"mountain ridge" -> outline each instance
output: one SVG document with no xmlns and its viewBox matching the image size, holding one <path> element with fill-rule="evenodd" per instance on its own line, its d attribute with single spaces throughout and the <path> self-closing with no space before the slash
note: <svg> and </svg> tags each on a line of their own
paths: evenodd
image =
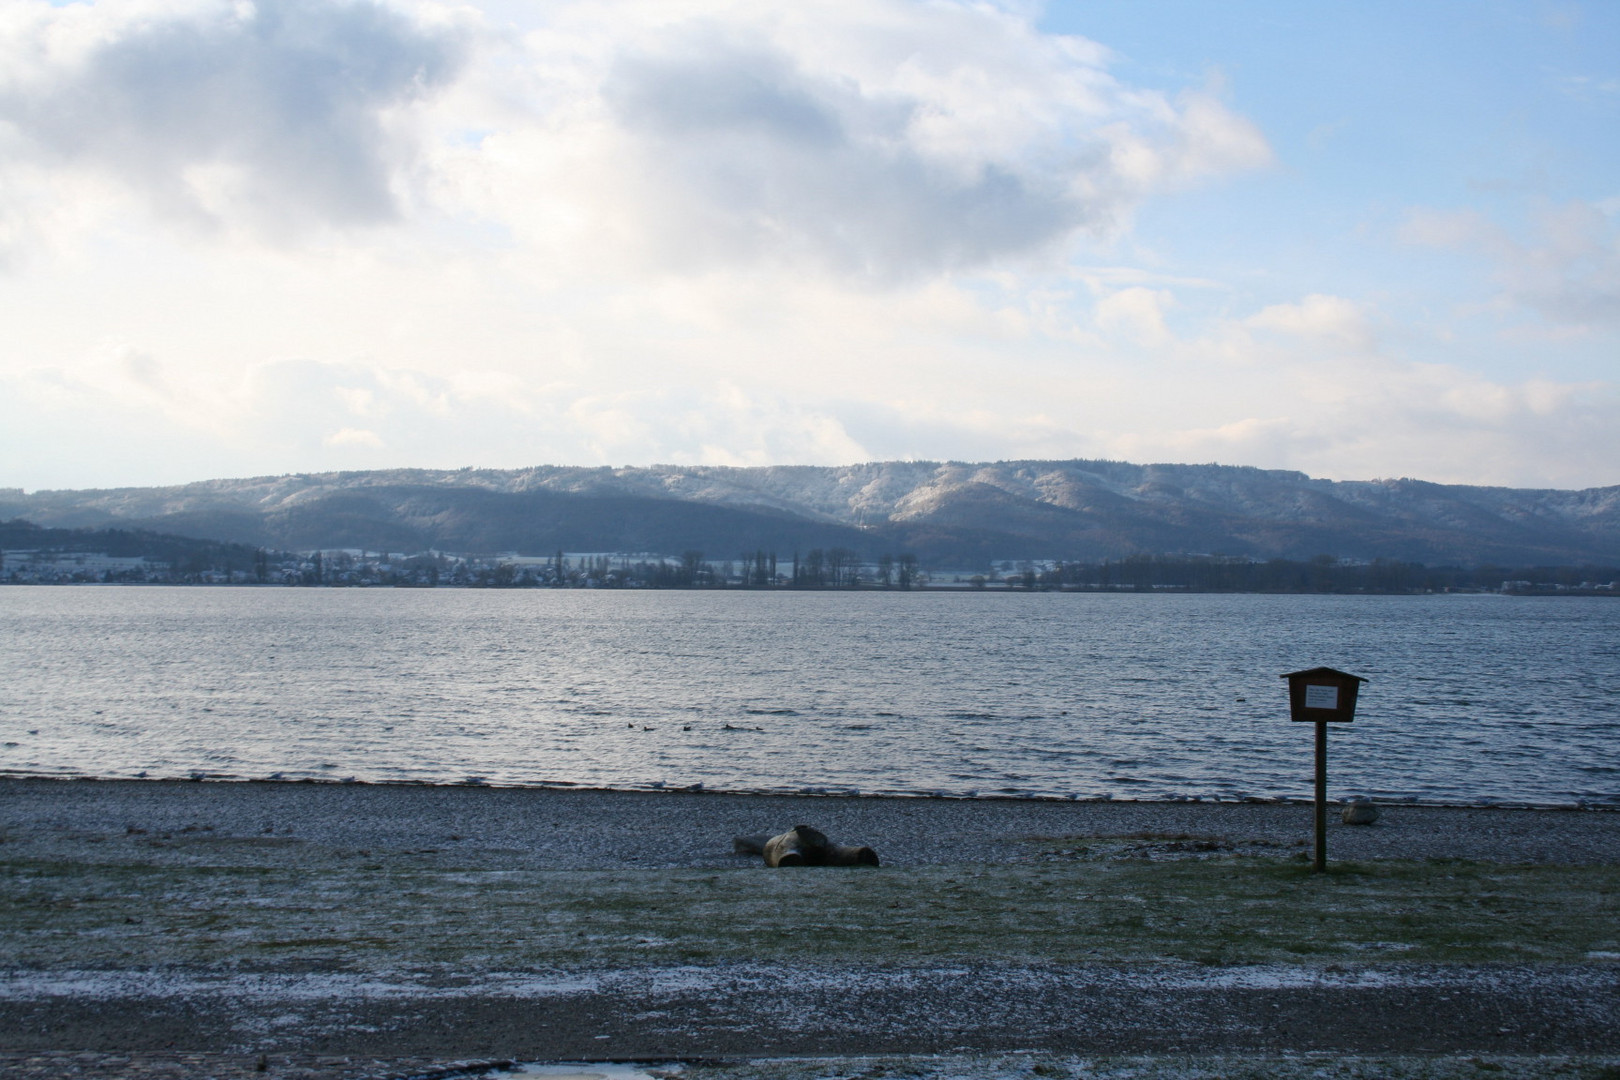
<svg viewBox="0 0 1620 1080">
<path fill-rule="evenodd" d="M 696 548 L 721 558 L 764 546 L 772 550 L 842 546 L 866 555 L 907 550 L 934 564 L 974 565 L 995 558 L 1105 559 L 1138 554 L 1213 553 L 1260 558 L 1309 558 L 1319 554 L 1452 565 L 1620 562 L 1620 486 L 1567 490 L 1441 484 L 1408 478 L 1341 482 L 1250 466 L 1164 464 L 1072 459 L 983 462 L 872 462 L 843 466 L 537 466 L 521 469 L 388 469 L 217 479 L 163 487 L 0 492 L 0 519 L 21 518 L 50 527 L 137 527 L 208 539 L 288 548 L 345 547 L 546 553 L 556 549 L 673 552 Z"/>
</svg>

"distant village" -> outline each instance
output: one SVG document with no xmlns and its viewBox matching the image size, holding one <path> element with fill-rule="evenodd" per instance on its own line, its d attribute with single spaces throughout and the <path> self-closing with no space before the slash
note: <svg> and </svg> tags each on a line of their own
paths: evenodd
<svg viewBox="0 0 1620 1080">
<path fill-rule="evenodd" d="M 1494 592 L 1516 595 L 1620 595 L 1615 568 L 1535 568 L 1536 574 L 1503 577 L 1503 568 L 1432 568 L 1416 564 L 1317 557 L 1308 561 L 1201 555 L 1139 555 L 1111 561 L 995 560 L 978 569 L 924 569 L 911 554 L 862 559 L 849 549 L 812 550 L 783 559 L 763 551 L 715 561 L 697 550 L 675 555 L 559 551 L 547 556 L 429 552 L 409 554 L 352 549 L 327 549 L 295 553 L 214 544 L 208 551 L 153 556 L 36 547 L 0 550 L 0 585 L 125 584 L 277 586 L 281 587 L 747 589 L 1273 592 L 1422 593 L 1431 592 Z"/>
<path fill-rule="evenodd" d="M 409 555 L 356 549 L 327 549 L 298 553 L 253 550 L 251 565 L 187 565 L 186 560 L 45 549 L 0 551 L 0 582 L 11 584 L 175 584 L 355 587 L 554 588 L 800 588 L 923 587 L 935 584 L 933 576 L 920 570 L 914 555 L 887 556 L 865 563 L 848 549 L 815 549 L 782 562 L 774 553 L 759 552 L 724 560 L 707 560 L 702 552 L 688 551 L 679 555 L 560 552 L 545 557 L 516 554 L 472 555 L 431 551 Z M 1006 563 L 983 574 L 949 577 L 949 584 L 970 586 L 1025 572 L 1049 572 L 1053 564 Z"/>
<path fill-rule="evenodd" d="M 410 554 L 351 549 L 326 549 L 297 553 L 253 550 L 250 565 L 226 565 L 233 559 L 200 559 L 190 566 L 185 559 L 46 549 L 10 549 L 0 552 L 0 581 L 16 584 L 196 584 L 361 587 L 576 587 L 583 588 L 799 586 L 856 587 L 863 585 L 921 586 L 929 581 L 912 556 L 888 557 L 864 564 L 848 550 L 813 550 L 781 567 L 775 555 L 763 553 L 720 561 L 706 560 L 701 552 L 689 551 L 679 555 L 561 552 L 542 557 L 510 553 L 475 555 L 432 551 Z"/>
</svg>

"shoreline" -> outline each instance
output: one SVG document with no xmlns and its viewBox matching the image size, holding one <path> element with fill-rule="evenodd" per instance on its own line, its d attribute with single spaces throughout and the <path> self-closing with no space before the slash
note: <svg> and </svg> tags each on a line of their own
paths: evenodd
<svg viewBox="0 0 1620 1080">
<path fill-rule="evenodd" d="M 1098 797 L 1000 793 L 957 794 L 937 791 L 874 791 L 829 787 L 758 789 L 710 787 L 704 784 L 601 787 L 564 781 L 546 781 L 524 784 L 477 780 L 443 781 L 271 776 L 249 777 L 205 773 L 182 776 L 53 775 L 0 769 L 0 783 L 31 782 L 115 784 L 176 784 L 314 786 L 323 787 L 578 792 L 610 794 L 683 795 L 736 798 L 844 799 L 938 802 L 1127 806 L 1314 806 L 1314 798 L 1298 796 L 1188 796 L 1161 798 Z M 1417 797 L 1380 797 L 1373 800 L 1379 807 L 1468 810 L 1493 809 L 1544 812 L 1620 813 L 1620 794 L 1600 803 L 1581 798 L 1572 802 L 1540 803 L 1487 798 L 1470 801 L 1429 800 Z M 1330 813 L 1348 800 L 1329 798 Z"/>
<path fill-rule="evenodd" d="M 730 847 L 734 836 L 781 832 L 799 823 L 815 825 L 836 842 L 871 845 L 887 865 L 1017 861 L 1028 856 L 1031 838 L 1145 834 L 1210 838 L 1234 851 L 1295 851 L 1309 844 L 1313 819 L 1309 802 L 1146 801 L 780 793 L 299 781 L 82 780 L 0 777 L 0 851 L 14 855 L 30 845 L 86 852 L 73 837 L 188 836 L 186 829 L 220 838 L 272 836 L 338 848 L 398 851 L 440 845 L 460 859 L 506 859 L 513 868 L 726 867 L 742 865 Z M 1354 827 L 1329 814 L 1329 857 L 1349 860 L 1456 858 L 1505 863 L 1620 863 L 1620 823 L 1610 811 L 1494 806 L 1435 806 L 1381 803 L 1378 823 Z"/>
<path fill-rule="evenodd" d="M 168 581 L 136 581 L 22 580 L 0 579 L 0 586 L 66 588 L 72 587 L 347 590 L 391 591 L 396 590 L 507 592 L 666 592 L 788 594 L 1036 595 L 1045 593 L 1105 595 L 1221 595 L 1425 597 L 1448 596 L 1496 596 L 1526 598 L 1616 598 L 1620 593 L 1602 585 L 1584 589 L 1576 586 L 1517 589 L 1505 589 L 1488 585 L 1447 587 L 1310 589 L 1302 588 L 1252 589 L 1204 587 L 1177 584 L 1113 585 L 1098 583 L 1025 586 L 1004 580 L 978 587 L 969 581 L 915 584 L 907 588 L 870 583 L 854 586 L 637 585 L 629 586 L 546 585 L 432 584 L 348 582 Z"/>
</svg>

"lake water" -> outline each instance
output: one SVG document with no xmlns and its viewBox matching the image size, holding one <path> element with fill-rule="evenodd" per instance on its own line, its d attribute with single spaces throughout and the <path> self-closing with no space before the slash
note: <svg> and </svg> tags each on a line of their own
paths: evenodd
<svg viewBox="0 0 1620 1080">
<path fill-rule="evenodd" d="M 591 786 L 1141 799 L 1309 796 L 1313 728 L 1289 722 L 1283 672 L 1325 663 L 1367 677 L 1355 723 L 1330 729 L 1330 794 L 1437 802 L 1620 806 L 1620 602 L 1606 599 L 1479 596 L 1385 597 L 1085 594 L 371 590 L 93 586 L 0 588 L 0 774 L 41 776 L 265 778 Z"/>
</svg>

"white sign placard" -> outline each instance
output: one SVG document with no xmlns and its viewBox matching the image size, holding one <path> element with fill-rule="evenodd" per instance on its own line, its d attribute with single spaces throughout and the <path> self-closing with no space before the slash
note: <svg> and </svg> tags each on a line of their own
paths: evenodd
<svg viewBox="0 0 1620 1080">
<path fill-rule="evenodd" d="M 1305 707 L 1311 709 L 1337 710 L 1339 706 L 1338 687 L 1334 686 L 1314 685 L 1305 686 Z"/>
</svg>

